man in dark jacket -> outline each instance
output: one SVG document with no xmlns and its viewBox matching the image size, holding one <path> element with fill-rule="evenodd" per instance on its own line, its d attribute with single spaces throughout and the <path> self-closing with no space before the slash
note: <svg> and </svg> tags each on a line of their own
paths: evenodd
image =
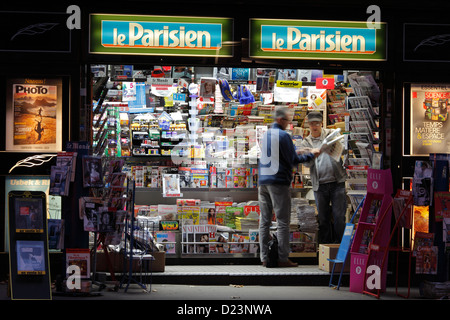
<svg viewBox="0 0 450 320">
<path fill-rule="evenodd" d="M 266 265 L 268 257 L 268 244 L 270 240 L 270 229 L 272 218 L 272 213 L 274 210 L 277 220 L 278 258 L 278 267 L 295 267 L 298 265 L 288 259 L 289 253 L 289 232 L 291 209 L 291 187 L 293 168 L 300 163 L 312 160 L 320 154 L 319 149 L 314 149 L 307 153 L 300 155 L 297 154 L 292 139 L 285 130 L 291 121 L 291 115 L 288 108 L 282 107 L 275 110 L 275 121 L 271 128 L 267 131 L 262 140 L 261 155 L 259 162 L 259 183 L 258 198 L 261 212 L 260 219 L 259 233 L 260 243 L 260 257 L 263 265 Z"/>
</svg>

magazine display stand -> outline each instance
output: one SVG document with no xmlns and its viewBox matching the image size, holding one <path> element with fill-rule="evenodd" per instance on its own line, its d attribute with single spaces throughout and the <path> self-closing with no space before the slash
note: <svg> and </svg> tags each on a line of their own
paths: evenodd
<svg viewBox="0 0 450 320">
<path fill-rule="evenodd" d="M 384 254 L 381 266 L 382 271 L 387 263 L 388 252 L 393 251 L 397 252 L 396 259 L 396 294 L 401 297 L 408 298 L 410 293 L 411 263 L 412 251 L 411 247 L 407 247 L 402 245 L 400 237 L 402 228 L 411 229 L 413 197 L 411 191 L 403 190 L 398 190 L 393 200 L 393 209 L 396 221 L 391 233 L 388 243 L 388 245 L 384 250 Z M 406 295 L 400 294 L 398 290 L 398 278 L 399 254 L 401 253 L 406 253 L 409 255 L 408 274 L 408 290 Z M 380 298 L 381 290 L 376 288 L 373 292 L 364 290 L 364 293 L 375 296 L 376 298 Z M 391 243 L 396 233 L 397 235 L 396 246 L 392 248 Z M 412 245 L 412 230 L 409 231 L 409 240 L 408 244 Z M 381 218 L 386 219 L 388 213 Z M 382 225 L 384 221 L 380 221 L 380 225 Z"/>
<path fill-rule="evenodd" d="M 151 292 L 152 276 L 152 269 L 151 262 L 156 258 L 151 254 L 153 251 L 153 242 L 152 234 L 155 229 L 153 221 L 146 221 L 143 223 L 137 223 L 134 214 L 134 197 L 135 183 L 129 181 L 128 185 L 132 184 L 133 194 L 131 202 L 131 208 L 126 216 L 125 223 L 124 250 L 124 274 L 120 286 L 122 289 L 122 285 L 126 284 L 125 291 L 126 293 L 130 284 L 133 283 L 137 284 L 147 292 Z M 134 273 L 135 262 L 137 262 L 139 267 L 139 275 Z M 147 275 L 150 275 L 150 288 L 147 288 Z M 136 277 L 139 276 L 139 281 Z"/>
<path fill-rule="evenodd" d="M 385 291 L 387 264 L 381 269 L 384 252 L 388 244 L 391 220 L 390 216 L 392 208 L 392 179 L 390 169 L 384 170 L 370 169 L 369 167 L 367 185 L 368 189 L 354 238 L 351 250 L 350 273 L 350 291 L 362 293 L 369 290 L 366 286 L 366 274 L 369 266 L 375 266 L 379 267 L 381 272 L 380 279 L 380 284 L 381 290 Z"/>
<path fill-rule="evenodd" d="M 11 299 L 26 300 L 32 299 L 37 300 L 51 300 L 51 290 L 49 266 L 47 222 L 46 211 L 46 193 L 39 191 L 10 191 L 8 194 L 9 218 L 9 233 L 10 237 L 9 242 L 10 277 Z"/>
</svg>

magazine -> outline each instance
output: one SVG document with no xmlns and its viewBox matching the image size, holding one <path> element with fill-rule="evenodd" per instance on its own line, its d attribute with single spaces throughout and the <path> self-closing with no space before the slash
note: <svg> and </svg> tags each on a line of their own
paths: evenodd
<svg viewBox="0 0 450 320">
<path fill-rule="evenodd" d="M 159 243 L 163 244 L 164 250 L 167 254 L 175 253 L 176 242 L 176 238 L 175 237 L 176 233 L 175 232 L 167 231 L 164 232 L 162 231 L 156 233 L 156 242 Z"/>
<path fill-rule="evenodd" d="M 49 195 L 67 196 L 69 193 L 69 189 L 71 173 L 71 167 L 67 166 L 51 166 L 50 182 Z"/>
<path fill-rule="evenodd" d="M 60 219 L 48 219 L 48 245 L 49 249 L 57 249 L 55 250 L 63 249 L 64 239 L 64 220 Z"/>
<path fill-rule="evenodd" d="M 38 241 L 18 240 L 16 242 L 17 264 L 17 273 L 20 275 L 42 275 L 46 274 L 45 254 L 44 241 Z"/>
<path fill-rule="evenodd" d="M 181 197 L 182 195 L 180 191 L 180 181 L 179 174 L 164 174 L 162 178 L 163 188 L 163 196 L 166 197 Z"/>
<path fill-rule="evenodd" d="M 59 152 L 57 155 L 56 166 L 63 167 L 69 167 L 71 175 L 70 176 L 70 181 L 73 182 L 75 181 L 75 176 L 76 162 L 77 152 Z"/>
<path fill-rule="evenodd" d="M 66 248 L 66 269 L 67 271 L 69 266 L 74 265 L 78 266 L 80 269 L 80 278 L 90 278 L 90 249 L 79 248 Z M 68 277 L 72 274 L 67 274 Z"/>
<path fill-rule="evenodd" d="M 101 207 L 98 213 L 98 231 L 101 232 L 107 233 L 112 232 L 114 232 L 115 228 L 116 221 L 116 217 L 115 215 L 116 211 L 110 210 L 109 208 L 105 207 Z"/>
<path fill-rule="evenodd" d="M 84 156 L 82 160 L 83 170 L 83 187 L 103 187 L 103 183 L 102 166 L 101 157 L 91 156 Z"/>
<path fill-rule="evenodd" d="M 80 219 L 83 219 L 84 223 L 84 230 L 94 232 L 99 231 L 100 208 L 105 206 L 104 202 L 101 198 L 93 197 L 81 197 L 79 200 L 79 211 L 80 209 L 79 215 Z"/>
<path fill-rule="evenodd" d="M 40 233 L 44 232 L 44 224 L 45 218 L 43 204 L 43 200 L 39 198 L 27 198 L 21 197 L 15 199 L 15 228 L 17 233 Z"/>
<path fill-rule="evenodd" d="M 414 236 L 414 240 L 413 251 L 412 256 L 417 256 L 417 254 L 421 251 L 425 249 L 428 249 L 432 247 L 434 243 L 434 233 L 418 232 L 416 232 Z"/>
<path fill-rule="evenodd" d="M 416 257 L 416 268 L 415 270 L 416 274 L 437 274 L 438 246 L 430 246 L 432 247 L 427 247 L 417 252 Z"/>
<path fill-rule="evenodd" d="M 369 246 L 372 240 L 373 236 L 373 230 L 369 229 L 365 229 L 367 230 L 364 230 L 360 244 L 358 252 L 363 254 L 367 254 L 369 249 Z"/>
</svg>

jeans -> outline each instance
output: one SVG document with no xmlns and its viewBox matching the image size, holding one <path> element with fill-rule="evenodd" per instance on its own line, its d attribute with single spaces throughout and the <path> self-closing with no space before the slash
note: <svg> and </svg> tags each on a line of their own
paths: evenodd
<svg viewBox="0 0 450 320">
<path fill-rule="evenodd" d="M 332 182 L 332 183 L 320 184 L 318 190 L 314 192 L 316 206 L 318 211 L 319 233 L 319 243 L 340 243 L 346 225 L 345 216 L 347 208 L 347 203 L 345 187 L 345 182 L 341 183 Z"/>
<path fill-rule="evenodd" d="M 290 249 L 289 244 L 289 233 L 291 210 L 291 193 L 290 186 L 280 185 L 260 185 L 258 192 L 258 197 L 260 209 L 260 222 L 259 227 L 260 249 L 260 257 L 261 261 L 267 261 L 268 257 L 268 244 L 270 240 L 270 229 L 272 218 L 272 213 L 274 210 L 277 220 L 278 257 L 279 261 L 284 262 L 288 260 L 289 253 Z"/>
</svg>

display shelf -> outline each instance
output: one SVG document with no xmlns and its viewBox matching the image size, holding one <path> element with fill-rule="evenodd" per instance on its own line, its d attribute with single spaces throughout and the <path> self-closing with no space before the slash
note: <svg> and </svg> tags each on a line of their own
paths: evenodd
<svg viewBox="0 0 450 320">
<path fill-rule="evenodd" d="M 386 270 L 387 264 L 382 265 L 384 252 L 387 248 L 390 232 L 391 221 L 390 217 L 392 206 L 392 179 L 390 170 L 377 170 L 368 168 L 368 188 L 353 240 L 350 252 L 351 257 L 350 262 L 350 291 L 362 293 L 369 290 L 366 285 L 366 271 L 369 266 L 376 266 L 380 267 L 380 283 L 384 291 L 386 283 Z"/>
</svg>

